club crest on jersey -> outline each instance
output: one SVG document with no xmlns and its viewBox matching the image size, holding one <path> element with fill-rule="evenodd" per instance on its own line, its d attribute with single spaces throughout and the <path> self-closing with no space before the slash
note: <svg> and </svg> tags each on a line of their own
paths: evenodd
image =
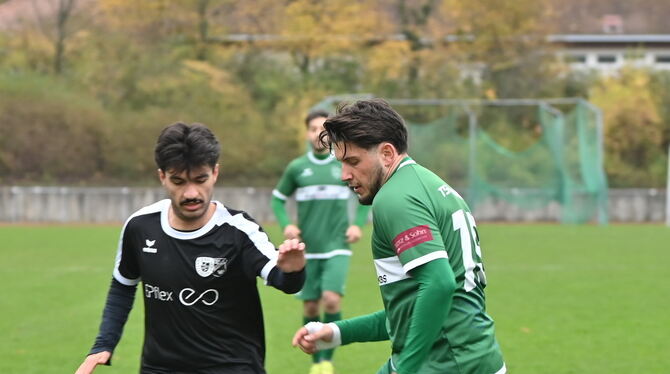
<svg viewBox="0 0 670 374">
<path fill-rule="evenodd" d="M 213 274 L 215 277 L 219 277 L 225 273 L 227 269 L 228 258 L 198 257 L 195 262 L 195 269 L 198 275 L 202 277 L 207 277 Z"/>
</svg>

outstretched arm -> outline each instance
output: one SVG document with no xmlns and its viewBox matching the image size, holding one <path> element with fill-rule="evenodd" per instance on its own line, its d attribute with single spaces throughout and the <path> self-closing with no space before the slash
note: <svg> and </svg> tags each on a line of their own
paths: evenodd
<svg viewBox="0 0 670 374">
<path fill-rule="evenodd" d="M 305 244 L 295 239 L 286 240 L 279 246 L 277 260 L 277 265 L 273 268 L 268 276 L 268 284 L 287 293 L 294 293 L 299 291 L 303 286 L 305 278 L 304 269 L 306 261 L 304 255 Z"/>
<path fill-rule="evenodd" d="M 110 365 L 112 354 L 121 337 L 123 329 L 133 304 L 137 286 L 126 286 L 120 283 L 116 279 L 112 279 L 103 313 L 102 320 L 95 342 L 87 357 L 76 372 L 76 374 L 87 374 L 92 373 L 96 366 L 101 364 Z"/>
<path fill-rule="evenodd" d="M 311 323 L 299 329 L 294 336 L 292 342 L 293 346 L 297 346 L 310 355 L 318 350 L 332 348 L 341 345 L 357 342 L 364 342 L 388 340 L 389 336 L 386 327 L 386 314 L 384 310 L 370 314 L 326 324 L 318 323 Z"/>
</svg>

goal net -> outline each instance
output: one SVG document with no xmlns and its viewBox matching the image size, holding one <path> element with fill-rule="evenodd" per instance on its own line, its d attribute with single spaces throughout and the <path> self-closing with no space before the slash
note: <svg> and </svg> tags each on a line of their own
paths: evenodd
<svg viewBox="0 0 670 374">
<path fill-rule="evenodd" d="M 462 194 L 478 217 L 498 217 L 502 211 L 520 220 L 558 220 L 565 223 L 607 222 L 607 182 L 603 168 L 602 117 L 599 109 L 581 98 L 539 100 L 530 99 L 486 100 L 386 99 L 406 119 L 409 135 L 409 154 L 419 163 L 435 172 Z M 313 107 L 333 111 L 340 102 L 372 97 L 371 95 L 339 95 L 326 98 Z"/>
</svg>

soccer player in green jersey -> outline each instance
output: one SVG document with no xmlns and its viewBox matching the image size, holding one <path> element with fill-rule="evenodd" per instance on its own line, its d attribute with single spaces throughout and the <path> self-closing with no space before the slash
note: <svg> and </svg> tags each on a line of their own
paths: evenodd
<svg viewBox="0 0 670 374">
<path fill-rule="evenodd" d="M 354 224 L 350 225 L 348 215 L 348 204 L 352 194 L 345 182 L 340 179 L 341 165 L 318 138 L 328 115 L 326 111 L 313 111 L 306 116 L 307 136 L 311 149 L 304 155 L 290 162 L 273 193 L 271 204 L 286 239 L 302 239 L 306 245 L 306 256 L 307 260 L 305 285 L 298 295 L 303 301 L 303 322 L 320 321 L 320 308 L 324 311 L 323 322 L 333 322 L 341 319 L 340 307 L 351 255 L 350 244 L 359 240 L 361 236 L 361 226 L 366 222 L 370 207 L 359 205 Z M 334 370 L 332 364 L 333 350 L 329 349 L 314 353 L 310 374 L 332 374 Z M 298 221 L 297 225 L 290 222 L 285 207 L 287 197 L 295 194 L 298 211 Z"/>
<path fill-rule="evenodd" d="M 402 117 L 382 99 L 361 100 L 340 108 L 337 114 L 325 122 L 325 131 L 321 138 L 328 141 L 338 160 L 342 161 L 342 178 L 358 194 L 361 204 L 372 204 L 373 222 L 372 253 L 385 309 L 372 314 L 325 324 L 309 323 L 295 334 L 292 343 L 309 353 L 322 349 L 355 342 L 391 340 L 391 357 L 377 373 L 420 374 L 504 374 L 506 369 L 500 349 L 495 337 L 493 319 L 486 313 L 484 290 L 486 279 L 475 221 L 467 205 L 460 195 L 439 177 L 410 158 L 407 153 L 407 131 Z"/>
</svg>

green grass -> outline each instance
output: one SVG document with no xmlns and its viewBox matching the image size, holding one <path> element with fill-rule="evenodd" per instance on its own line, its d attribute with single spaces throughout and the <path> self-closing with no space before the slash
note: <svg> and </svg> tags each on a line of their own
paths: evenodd
<svg viewBox="0 0 670 374">
<path fill-rule="evenodd" d="M 654 225 L 613 225 L 608 227 L 543 225 L 500 225 L 482 224 L 482 246 L 489 285 L 486 290 L 488 311 L 496 321 L 497 335 L 511 374 L 621 373 L 668 373 L 670 368 L 670 229 Z M 114 260 L 119 226 L 1 226 L 0 231 L 0 317 L 0 374 L 73 373 L 87 352 L 96 334 Z M 264 305 L 267 339 L 267 368 L 269 374 L 307 373 L 309 358 L 289 345 L 290 338 L 300 323 L 301 303 L 295 299 L 259 283 Z M 356 246 L 343 309 L 346 317 L 378 310 L 381 304 L 369 250 L 369 235 L 367 231 L 364 241 Z M 122 340 L 115 353 L 113 366 L 99 368 L 95 373 L 120 374 L 137 373 L 142 337 L 142 303 L 138 298 Z M 388 355 L 388 343 L 346 345 L 335 352 L 336 367 L 340 373 L 374 373 Z M 275 226 L 266 226 L 274 241 L 280 238 Z"/>
</svg>

